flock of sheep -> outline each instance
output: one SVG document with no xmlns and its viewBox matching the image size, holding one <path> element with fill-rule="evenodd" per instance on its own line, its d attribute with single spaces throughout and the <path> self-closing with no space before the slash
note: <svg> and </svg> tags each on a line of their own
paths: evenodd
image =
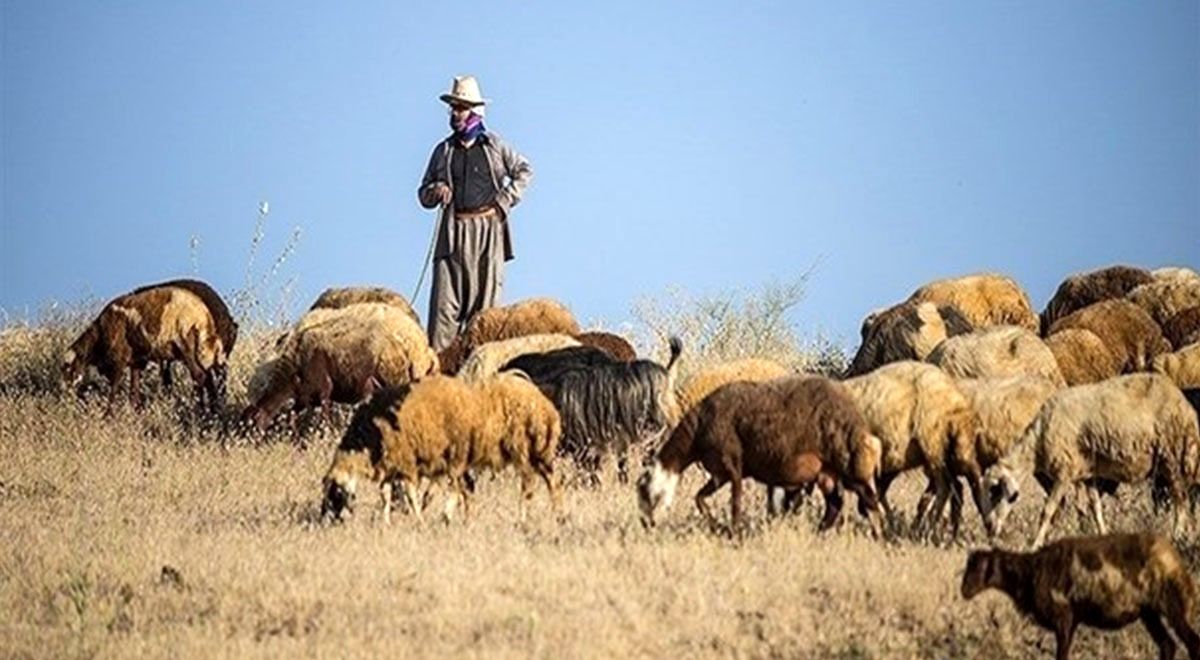
<svg viewBox="0 0 1200 660">
<path fill-rule="evenodd" d="M 1017 606 L 1056 634 L 1063 658 L 1079 623 L 1112 628 L 1140 619 L 1168 658 L 1176 649 L 1163 620 L 1199 659 L 1200 638 L 1191 627 L 1195 597 L 1191 579 L 1169 540 L 1149 534 L 1106 535 L 1101 499 L 1124 484 L 1149 483 L 1154 507 L 1171 506 L 1177 537 L 1190 527 L 1188 499 L 1200 486 L 1200 274 L 1185 268 L 1143 269 L 1117 265 L 1067 277 L 1039 317 L 1016 281 L 998 274 L 979 274 L 931 282 L 894 306 L 869 314 L 862 324 L 862 344 L 841 378 L 795 373 L 767 359 L 747 359 L 714 366 L 676 382 L 681 343 L 671 337 L 667 364 L 639 358 L 626 340 L 604 332 L 583 332 L 568 310 L 552 300 L 535 299 L 480 312 L 446 350 L 433 351 L 408 301 L 387 289 L 329 289 L 276 345 L 276 357 L 259 367 L 252 384 L 253 401 L 239 416 L 243 424 L 263 428 L 289 403 L 296 411 L 339 403 L 358 404 L 323 481 L 322 513 L 339 520 L 364 486 L 378 487 L 387 521 L 396 494 L 419 519 L 435 482 L 447 486 L 446 516 L 467 505 L 479 472 L 511 467 L 520 475 L 524 503 L 542 480 L 557 512 L 561 507 L 556 461 L 568 455 L 595 481 L 602 458 L 615 454 L 622 483 L 627 480 L 629 448 L 644 446 L 650 458 L 635 486 L 642 520 L 649 527 L 671 506 L 682 472 L 699 462 L 710 477 L 694 498 L 701 515 L 714 522 L 706 499 L 728 483 L 731 489 L 731 529 L 741 529 L 743 478 L 767 484 L 769 512 L 787 511 L 815 489 L 824 495 L 823 529 L 836 525 L 847 489 L 879 536 L 900 524 L 886 496 L 890 485 L 902 473 L 920 469 L 928 481 L 912 522 L 918 534 L 939 533 L 947 503 L 955 536 L 962 519 L 964 482 L 990 538 L 1000 536 L 1025 474 L 1034 477 L 1046 494 L 1031 554 L 992 550 L 971 553 L 961 589 L 966 598 L 990 586 L 1008 592 Z M 109 380 L 112 402 L 127 369 L 133 403 L 139 403 L 140 373 L 151 363 L 184 362 L 204 406 L 219 411 L 224 399 L 227 361 L 238 329 L 216 291 L 196 280 L 177 280 L 136 290 L 111 301 L 65 355 L 64 378 L 77 383 L 90 364 Z M 1043 543 L 1066 496 L 1087 496 L 1100 536 Z"/>
</svg>

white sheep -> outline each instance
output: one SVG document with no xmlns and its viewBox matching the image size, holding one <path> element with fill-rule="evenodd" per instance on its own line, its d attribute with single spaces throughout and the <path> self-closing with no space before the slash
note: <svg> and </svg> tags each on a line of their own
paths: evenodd
<svg viewBox="0 0 1200 660">
<path fill-rule="evenodd" d="M 1035 376 L 1045 378 L 1062 387 L 1065 383 L 1054 355 L 1036 333 L 1024 328 L 1013 326 L 994 326 L 947 338 L 925 360 L 940 367 L 955 378 L 999 378 L 1021 375 Z"/>
<path fill-rule="evenodd" d="M 580 342 L 571 336 L 562 334 L 534 334 L 498 341 L 484 343 L 475 348 L 459 370 L 457 376 L 469 382 L 479 382 L 496 374 L 502 366 L 519 356 L 534 353 L 542 353 L 562 348 L 579 346 Z"/>
</svg>

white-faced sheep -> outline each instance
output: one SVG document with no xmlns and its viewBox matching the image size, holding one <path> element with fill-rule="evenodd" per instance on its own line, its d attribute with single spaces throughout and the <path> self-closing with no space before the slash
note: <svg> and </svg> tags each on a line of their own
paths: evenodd
<svg viewBox="0 0 1200 660">
<path fill-rule="evenodd" d="M 1200 387 L 1200 342 L 1185 347 L 1178 351 L 1161 355 L 1155 358 L 1152 364 L 1152 371 L 1168 376 L 1180 389 L 1187 389 Z"/>
<path fill-rule="evenodd" d="M 975 412 L 952 378 L 935 366 L 914 361 L 904 361 L 886 365 L 866 375 L 846 380 L 844 384 L 861 411 L 871 432 L 882 442 L 882 457 L 877 487 L 886 514 L 894 521 L 894 513 L 885 495 L 892 481 L 905 471 L 921 468 L 935 487 L 921 499 L 915 520 L 919 528 L 933 498 L 933 521 L 939 520 L 950 494 L 950 482 L 957 476 L 965 477 L 982 516 L 985 512 L 981 489 L 981 470 L 974 455 L 978 422 Z"/>
<path fill-rule="evenodd" d="M 1175 656 L 1176 644 L 1171 638 L 1163 619 L 1181 640 L 1192 659 L 1200 658 L 1200 637 L 1191 623 L 1196 617 L 1196 590 L 1187 566 L 1171 543 L 1161 536 L 1145 533 L 1062 539 L 1029 554 L 995 549 L 974 551 L 969 555 L 961 586 L 962 596 L 968 600 L 988 589 L 997 589 L 1008 595 L 1017 609 L 1042 627 L 1055 632 L 1058 659 L 1069 658 L 1075 629 L 1081 624 L 1108 630 L 1118 629 L 1140 619 L 1160 649 L 1160 658 L 1169 659 Z"/>
<path fill-rule="evenodd" d="M 115 404 L 118 388 L 128 368 L 130 375 L 130 399 L 136 407 L 141 405 L 140 373 L 152 362 L 162 363 L 177 360 L 184 362 L 201 396 L 208 394 L 210 405 L 216 406 L 219 396 L 211 371 L 226 362 L 226 354 L 211 313 L 202 299 L 187 289 L 174 287 L 159 287 L 119 297 L 107 304 L 98 316 L 64 354 L 62 368 L 64 381 L 72 388 L 80 383 L 88 366 L 95 366 L 110 383 L 110 409 Z"/>
<path fill-rule="evenodd" d="M 1163 332 L 1164 336 L 1176 351 L 1192 343 L 1200 343 L 1200 306 L 1194 306 L 1183 310 L 1175 314 L 1163 324 Z"/>
<path fill-rule="evenodd" d="M 1115 265 L 1087 272 L 1075 274 L 1068 277 L 1061 283 L 1041 315 L 1041 324 L 1042 334 L 1046 335 L 1057 320 L 1079 310 L 1101 301 L 1116 298 L 1122 298 L 1130 291 L 1138 286 L 1154 281 L 1153 275 L 1146 269 L 1122 265 Z"/>
<path fill-rule="evenodd" d="M 469 469 L 498 469 L 512 465 L 521 476 L 522 501 L 531 498 L 534 479 L 540 476 L 548 488 L 553 506 L 558 509 L 559 497 L 552 464 L 561 432 L 558 414 L 532 383 L 519 374 L 502 374 L 472 385 L 455 378 L 436 375 L 411 385 L 382 390 L 357 409 L 323 481 L 322 513 L 339 519 L 345 509 L 351 508 L 361 482 L 380 484 L 384 521 L 390 521 L 392 485 L 399 482 L 410 509 L 419 517 L 423 507 L 417 495 L 418 484 L 424 479 L 445 478 L 451 490 L 465 505 L 467 492 L 465 475 Z M 456 501 L 452 497 L 447 515 Z"/>
<path fill-rule="evenodd" d="M 1153 480 L 1155 504 L 1168 494 L 1174 507 L 1176 535 L 1182 532 L 1187 514 L 1185 507 L 1186 495 L 1200 473 L 1200 436 L 1196 414 L 1179 389 L 1166 377 L 1155 374 L 1132 374 L 1097 383 L 1062 389 L 1049 398 L 1026 430 L 1013 452 L 1033 452 L 1033 475 L 1048 494 L 1033 545 L 1038 547 L 1045 539 L 1055 514 L 1070 490 L 1083 483 L 1089 495 L 1097 528 L 1103 533 L 1107 530 L 1101 512 L 1100 493 L 1112 491 L 1119 484 Z M 988 477 L 989 511 L 995 530 L 1000 531 L 1020 490 L 1011 471 L 1001 470 Z M 1004 459 L 1004 463 L 1024 463 L 1019 456 Z"/>
<path fill-rule="evenodd" d="M 324 290 L 309 309 L 310 311 L 320 309 L 339 309 L 353 304 L 368 303 L 381 303 L 391 305 L 405 312 L 415 322 L 420 323 L 419 317 L 407 299 L 400 294 L 384 287 L 332 287 Z"/>
<path fill-rule="evenodd" d="M 1166 324 L 1175 314 L 1192 307 L 1200 306 L 1200 278 L 1183 277 L 1158 279 L 1150 283 L 1144 284 L 1132 290 L 1126 295 L 1126 299 L 1142 307 L 1160 325 Z"/>
<path fill-rule="evenodd" d="M 1160 327 L 1144 309 L 1126 299 L 1110 299 L 1085 307 L 1057 320 L 1048 330 L 1051 335 L 1068 328 L 1089 330 L 1102 340 L 1114 358 L 1120 373 L 1126 373 L 1146 370 L 1154 356 L 1170 351 L 1170 346 L 1163 336 Z"/>
<path fill-rule="evenodd" d="M 382 303 L 361 303 L 338 309 L 323 309 L 310 312 L 284 342 L 279 359 L 274 362 L 268 385 L 260 397 L 242 413 L 242 419 L 261 429 L 291 399 L 296 410 L 320 405 L 329 417 L 332 402 L 355 404 L 368 398 L 375 389 L 407 383 L 437 372 L 437 357 L 426 341 L 424 331 L 401 309 Z"/>
<path fill-rule="evenodd" d="M 991 272 L 937 280 L 919 288 L 908 299 L 914 302 L 932 302 L 937 304 L 955 306 L 976 329 L 994 325 L 1014 325 L 1038 332 L 1038 319 L 1031 306 L 1027 295 L 1012 278 Z"/>
<path fill-rule="evenodd" d="M 628 341 L 619 335 L 601 331 L 590 331 L 579 333 L 575 337 L 581 345 L 595 347 L 609 354 L 614 360 L 628 362 L 637 359 L 636 351 Z"/>
<path fill-rule="evenodd" d="M 495 375 L 504 365 L 520 356 L 533 353 L 542 353 L 563 348 L 579 346 L 580 342 L 571 336 L 560 334 L 536 334 L 482 344 L 472 352 L 457 373 L 458 377 L 471 382 L 477 382 Z"/>
<path fill-rule="evenodd" d="M 1022 375 L 1045 378 L 1060 386 L 1066 384 L 1054 355 L 1037 334 L 1027 329 L 1013 326 L 995 326 L 981 329 L 945 340 L 928 356 L 927 361 L 938 366 L 955 378 L 1000 378 Z"/>
<path fill-rule="evenodd" d="M 504 370 L 516 368 L 527 374 L 554 403 L 562 419 L 563 433 L 562 449 L 595 477 L 603 457 L 610 452 L 616 453 L 619 479 L 626 482 L 629 449 L 658 437 L 680 418 L 674 394 L 674 376 L 682 345 L 676 337 L 670 340 L 670 357 L 665 367 L 651 360 L 640 359 L 630 362 L 615 362 L 600 350 L 589 347 L 579 347 L 523 356 L 505 365 Z"/>
<path fill-rule="evenodd" d="M 887 309 L 871 313 L 862 323 L 862 341 L 846 373 L 847 378 L 867 373 L 884 364 L 905 360 L 924 360 L 938 344 L 947 338 L 969 332 L 974 328 L 971 324 L 953 305 L 936 305 L 930 302 L 905 302 Z"/>
<path fill-rule="evenodd" d="M 865 421 L 843 386 L 822 376 L 787 377 L 761 383 L 737 382 L 720 387 L 684 416 L 638 482 L 638 498 L 644 524 L 653 524 L 656 516 L 671 506 L 680 476 L 691 464 L 700 463 L 711 477 L 695 496 L 696 505 L 708 522 L 713 521 L 705 500 L 728 482 L 731 486 L 731 520 L 734 530 L 740 527 L 742 479 L 748 476 L 774 488 L 797 489 L 816 482 L 826 495 L 827 508 L 820 529 L 834 525 L 840 510 L 839 484 L 858 494 L 861 508 L 868 511 L 876 531 L 880 529 L 875 480 L 879 466 L 881 447 L 878 439 L 871 435 Z"/>
<path fill-rule="evenodd" d="M 1071 386 L 1097 382 L 1116 376 L 1120 373 L 1116 359 L 1102 340 L 1092 331 L 1080 328 L 1068 328 L 1059 330 L 1045 338 L 1044 342 L 1054 356 L 1066 385 Z"/>
<path fill-rule="evenodd" d="M 450 375 L 457 373 L 465 360 L 475 348 L 485 343 L 503 340 L 531 334 L 560 334 L 577 335 L 580 331 L 578 323 L 569 310 L 559 302 L 546 298 L 537 298 L 521 301 L 507 306 L 490 308 L 479 312 L 470 319 L 465 328 L 439 355 L 443 373 Z"/>
</svg>

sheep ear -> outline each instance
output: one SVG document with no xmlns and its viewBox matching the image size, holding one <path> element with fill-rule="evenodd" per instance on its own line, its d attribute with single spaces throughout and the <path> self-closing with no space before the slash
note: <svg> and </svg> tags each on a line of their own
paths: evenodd
<svg viewBox="0 0 1200 660">
<path fill-rule="evenodd" d="M 76 352 L 72 349 L 68 349 L 63 355 L 63 364 L 69 364 L 74 363 L 76 359 Z"/>
<path fill-rule="evenodd" d="M 1008 493 L 1008 500 L 1009 504 L 1014 504 L 1018 500 L 1020 495 L 1020 491 L 1013 491 Z"/>
</svg>

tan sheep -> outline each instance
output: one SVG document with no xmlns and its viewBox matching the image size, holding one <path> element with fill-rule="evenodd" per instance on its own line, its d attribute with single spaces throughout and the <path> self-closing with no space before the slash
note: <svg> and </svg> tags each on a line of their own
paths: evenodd
<svg viewBox="0 0 1200 660">
<path fill-rule="evenodd" d="M 1175 314 L 1192 307 L 1200 306 L 1200 278 L 1188 277 L 1166 277 L 1140 286 L 1130 291 L 1125 298 L 1143 308 L 1160 325 L 1166 324 Z"/>
<path fill-rule="evenodd" d="M 1118 484 L 1152 480 L 1156 506 L 1162 495 L 1169 495 L 1175 510 L 1175 534 L 1182 533 L 1187 515 L 1185 495 L 1200 475 L 1200 434 L 1196 414 L 1180 390 L 1168 378 L 1155 374 L 1134 374 L 1060 390 L 1048 399 L 1005 462 L 1021 463 L 1020 453 L 1033 453 L 1033 474 L 1048 493 L 1033 546 L 1041 546 L 1057 511 L 1068 492 L 1080 484 L 1088 491 L 1096 524 L 1101 533 L 1106 533 L 1100 502 L 1101 490 L 1109 491 Z M 1019 493 L 1015 477 L 1001 472 L 995 479 L 989 474 L 990 514 L 995 530 L 1000 530 Z"/>
<path fill-rule="evenodd" d="M 466 327 L 439 355 L 443 373 L 450 375 L 457 373 L 468 356 L 475 348 L 485 343 L 534 334 L 565 334 L 574 336 L 581 332 L 578 323 L 567 308 L 557 301 L 546 298 L 535 298 L 522 301 L 506 306 L 489 308 L 478 313 L 470 320 Z"/>
<path fill-rule="evenodd" d="M 1080 328 L 1067 328 L 1051 334 L 1044 340 L 1046 345 L 1054 356 L 1066 385 L 1073 386 L 1101 381 L 1119 374 L 1117 362 L 1104 342 L 1092 331 Z"/>
<path fill-rule="evenodd" d="M 329 418 L 333 402 L 354 404 L 364 400 L 376 389 L 404 384 L 438 371 L 437 357 L 427 343 L 423 329 L 399 308 L 381 303 L 360 303 L 337 309 L 320 309 L 309 312 L 283 342 L 279 359 L 274 364 L 268 385 L 258 399 L 242 413 L 242 419 L 262 429 L 286 402 L 293 399 L 296 409 L 320 405 Z"/>
<path fill-rule="evenodd" d="M 1089 330 L 1102 340 L 1111 353 L 1118 367 L 1119 374 L 1146 370 L 1154 356 L 1170 351 L 1170 346 L 1162 334 L 1161 328 L 1146 311 L 1133 302 L 1123 299 L 1109 299 L 1085 307 L 1057 320 L 1048 330 L 1051 335 L 1068 328 Z"/>
<path fill-rule="evenodd" d="M 207 393 L 212 406 L 220 399 L 213 370 L 225 364 L 226 354 L 213 318 L 204 300 L 187 289 L 163 286 L 121 296 L 108 303 L 98 316 L 64 354 L 62 368 L 64 382 L 74 388 L 82 379 L 88 366 L 95 366 L 110 383 L 110 409 L 115 403 L 118 389 L 127 368 L 130 373 L 130 400 L 136 408 L 141 405 L 140 374 L 150 362 L 166 363 L 178 359 L 184 362 L 202 398 Z"/>
<path fill-rule="evenodd" d="M 884 364 L 904 360 L 924 360 L 936 346 L 948 337 L 970 332 L 974 326 L 952 305 L 939 305 L 929 302 L 904 302 L 890 308 L 873 312 L 864 319 L 862 326 L 862 341 L 846 373 L 846 378 L 864 374 Z"/>
<path fill-rule="evenodd" d="M 759 358 L 747 358 L 714 365 L 692 374 L 680 383 L 676 390 L 676 398 L 680 412 L 680 416 L 685 415 L 711 393 L 723 385 L 733 382 L 763 382 L 788 375 L 789 369 L 773 361 Z"/>
<path fill-rule="evenodd" d="M 958 309 L 974 327 L 979 328 L 995 325 L 1016 325 L 1037 333 L 1039 325 L 1038 317 L 1033 311 L 1027 295 L 1012 278 L 991 272 L 937 280 L 920 287 L 908 299 L 914 302 L 932 302 L 938 304 L 951 305 Z"/>
<path fill-rule="evenodd" d="M 932 520 L 939 521 L 950 494 L 950 483 L 957 476 L 966 477 L 980 514 L 985 515 L 981 489 L 981 470 L 974 454 L 979 423 L 973 408 L 950 376 L 934 366 L 916 361 L 903 361 L 885 365 L 868 374 L 843 381 L 866 420 L 872 434 L 881 440 L 883 453 L 878 481 L 880 498 L 888 517 L 894 519 L 894 512 L 886 498 L 887 489 L 895 478 L 909 470 L 921 468 L 934 486 L 932 493 L 922 497 L 914 522 L 920 530 L 933 497 Z"/>
<path fill-rule="evenodd" d="M 367 303 L 381 303 L 394 306 L 403 311 L 416 322 L 420 323 L 419 317 L 407 299 L 400 294 L 384 287 L 332 287 L 324 290 L 310 308 L 310 311 L 318 309 L 339 309 L 352 304 Z"/>
<path fill-rule="evenodd" d="M 1155 269 L 1151 273 L 1156 280 L 1189 280 L 1200 281 L 1200 273 L 1190 268 L 1175 266 L 1168 266 Z"/>
<path fill-rule="evenodd" d="M 1161 355 L 1155 358 L 1152 364 L 1152 371 L 1167 376 L 1181 389 L 1189 389 L 1200 388 L 1200 342 L 1185 347 L 1178 351 Z"/>
<path fill-rule="evenodd" d="M 478 382 L 493 376 L 508 362 L 522 355 L 534 353 L 543 353 L 557 349 L 577 346 L 581 343 L 574 338 L 563 334 L 535 334 L 482 344 L 474 349 L 457 373 L 458 377 L 470 382 Z"/>
<path fill-rule="evenodd" d="M 1021 375 L 1044 377 L 1059 386 L 1066 384 L 1054 355 L 1041 339 L 1033 332 L 1024 328 L 1012 326 L 994 326 L 946 339 L 928 357 L 926 361 L 939 367 L 955 378 L 999 378 Z"/>
<path fill-rule="evenodd" d="M 447 376 L 434 376 L 412 385 L 383 390 L 358 409 L 339 446 L 324 480 L 323 514 L 340 517 L 344 509 L 351 508 L 361 481 L 380 484 L 384 522 L 390 522 L 391 490 L 398 480 L 410 509 L 420 518 L 422 506 L 416 493 L 421 480 L 445 478 L 455 497 L 448 502 L 447 516 L 458 500 L 466 504 L 466 470 L 513 466 L 521 476 L 522 502 L 532 497 L 532 484 L 536 476 L 543 478 L 556 510 L 560 501 L 553 471 L 553 460 L 561 434 L 560 420 L 553 406 L 524 376 L 508 373 L 472 385 Z"/>
</svg>

